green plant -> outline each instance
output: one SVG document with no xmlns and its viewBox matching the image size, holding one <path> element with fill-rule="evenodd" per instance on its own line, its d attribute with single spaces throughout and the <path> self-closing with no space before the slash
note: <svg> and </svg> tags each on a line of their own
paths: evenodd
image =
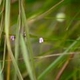
<svg viewBox="0 0 80 80">
<path fill-rule="evenodd" d="M 79 49 L 80 43 L 80 33 L 79 28 L 80 24 L 79 17 L 80 13 L 79 6 L 80 8 L 79 2 L 80 4 L 79 0 L 78 2 L 74 0 L 49 0 L 4 0 L 0 0 L 0 80 L 79 80 L 80 78 L 80 72 L 79 67 L 80 67 L 79 63 L 80 63 L 79 59 L 80 47 Z M 76 64 L 75 62 L 76 60 Z"/>
</svg>

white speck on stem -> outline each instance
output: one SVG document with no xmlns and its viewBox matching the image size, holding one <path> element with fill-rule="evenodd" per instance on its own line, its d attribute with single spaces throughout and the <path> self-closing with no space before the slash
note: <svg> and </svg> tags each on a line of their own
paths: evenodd
<svg viewBox="0 0 80 80">
<path fill-rule="evenodd" d="M 42 37 L 39 38 L 39 43 L 43 43 L 44 41 Z"/>
<path fill-rule="evenodd" d="M 12 36 L 10 36 L 10 38 L 13 42 L 15 39 L 15 38 L 12 34 Z"/>
</svg>

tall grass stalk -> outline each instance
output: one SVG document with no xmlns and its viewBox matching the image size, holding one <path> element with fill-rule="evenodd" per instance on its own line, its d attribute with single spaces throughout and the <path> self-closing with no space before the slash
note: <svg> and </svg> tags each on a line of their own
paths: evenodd
<svg viewBox="0 0 80 80">
<path fill-rule="evenodd" d="M 22 3 L 24 2 L 22 0 L 21 3 L 21 9 L 22 11 L 21 12 L 22 16 L 21 14 L 22 18 L 22 24 L 25 24 L 22 26 L 24 26 L 26 34 L 27 46 L 29 54 L 29 56 L 31 67 L 32 73 L 34 77 L 34 80 L 36 80 L 35 65 L 34 60 L 33 51 L 31 46 L 31 42 L 29 32 L 29 26 L 28 26 L 25 12 L 24 8 Z"/>
<path fill-rule="evenodd" d="M 23 80 L 22 76 L 19 69 L 15 59 L 12 52 L 9 38 L 9 32 L 10 20 L 10 0 L 6 0 L 5 13 L 5 34 L 7 45 L 8 51 L 10 56 L 15 69 L 17 72 L 18 78 L 21 80 Z"/>
<path fill-rule="evenodd" d="M 19 35 L 20 32 L 21 22 L 20 9 L 20 0 L 19 2 L 19 11 L 17 24 L 15 25 L 16 27 L 16 33 L 15 37 L 16 35 L 15 44 L 15 58 L 18 65 L 18 63 L 19 51 L 19 43 L 20 33 Z M 14 80 L 17 80 L 17 76 L 16 71 L 15 69 L 14 76 Z"/>
<path fill-rule="evenodd" d="M 26 67 L 27 70 L 29 74 L 31 80 L 36 80 L 33 74 L 32 69 L 29 58 L 29 56 L 27 48 L 25 44 L 25 42 L 22 35 L 20 35 L 20 41 L 22 53 L 23 57 Z"/>
</svg>

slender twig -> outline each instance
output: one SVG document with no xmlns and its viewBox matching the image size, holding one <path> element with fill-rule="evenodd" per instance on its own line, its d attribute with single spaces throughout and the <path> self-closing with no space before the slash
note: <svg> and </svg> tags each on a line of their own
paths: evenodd
<svg viewBox="0 0 80 80">
<path fill-rule="evenodd" d="M 38 16 L 31 19 L 28 19 L 28 24 L 31 24 L 38 20 L 39 20 L 43 18 L 49 14 L 54 8 L 61 4 L 64 0 L 62 0 L 53 6 L 48 10 Z"/>
<path fill-rule="evenodd" d="M 44 59 L 48 58 L 55 57 L 63 55 L 62 53 L 55 53 L 57 54 L 53 54 L 42 56 L 37 56 L 33 58 L 39 60 L 37 59 L 41 60 L 39 59 Z M 71 52 L 69 53 L 64 54 L 67 55 L 72 55 L 73 54 L 78 55 L 80 52 Z M 8 62 L 9 61 L 13 61 L 11 59 L 7 60 L 7 59 L 4 61 Z M 23 58 L 19 58 L 18 61 L 23 60 Z M 3 60 L 0 60 L 0 62 L 3 62 Z"/>
<path fill-rule="evenodd" d="M 57 54 L 52 54 L 48 55 L 40 56 L 35 57 L 35 59 L 42 59 L 54 57 L 64 55 L 61 53 L 55 53 Z M 64 54 L 67 55 L 76 54 L 76 55 L 80 53 L 80 52 L 71 52 Z"/>
<path fill-rule="evenodd" d="M 55 80 L 59 80 L 62 74 L 68 65 L 70 61 L 74 55 L 75 54 L 71 54 L 67 60 L 62 67 L 58 73 L 55 79 Z"/>
</svg>

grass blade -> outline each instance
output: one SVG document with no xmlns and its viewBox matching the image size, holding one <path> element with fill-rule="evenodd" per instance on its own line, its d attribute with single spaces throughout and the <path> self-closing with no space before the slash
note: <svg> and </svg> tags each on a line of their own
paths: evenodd
<svg viewBox="0 0 80 80">
<path fill-rule="evenodd" d="M 36 80 L 35 69 L 35 65 L 34 60 L 33 51 L 31 45 L 29 32 L 29 27 L 27 23 L 26 17 L 24 9 L 23 4 L 21 4 L 22 14 L 22 24 L 25 24 L 23 25 L 25 28 L 26 36 L 27 44 L 28 48 L 27 46 L 29 54 L 29 56 L 31 61 L 30 61 L 33 73 L 35 80 Z"/>
<path fill-rule="evenodd" d="M 28 71 L 29 75 L 31 79 L 31 80 L 35 80 L 34 75 L 32 71 L 32 70 L 29 58 L 28 51 L 25 43 L 22 35 L 20 35 L 20 42 L 22 53 L 23 57 L 26 67 L 26 68 Z"/>
<path fill-rule="evenodd" d="M 75 46 L 80 39 L 80 37 L 78 38 L 77 39 L 77 40 L 72 43 L 62 54 L 64 54 L 60 56 L 47 68 L 38 78 L 38 80 L 42 80 L 45 76 L 46 75 L 50 72 L 52 71 L 52 69 L 56 67 L 59 62 L 63 59 L 65 54 L 73 47 Z"/>
<path fill-rule="evenodd" d="M 14 66 L 15 70 L 16 68 L 17 74 L 20 80 L 23 80 L 22 76 L 19 69 L 15 59 L 12 52 L 10 43 L 9 38 L 9 32 L 10 20 L 10 0 L 6 0 L 5 13 L 5 33 L 7 45 L 9 54 L 12 60 L 12 62 Z"/>
</svg>

